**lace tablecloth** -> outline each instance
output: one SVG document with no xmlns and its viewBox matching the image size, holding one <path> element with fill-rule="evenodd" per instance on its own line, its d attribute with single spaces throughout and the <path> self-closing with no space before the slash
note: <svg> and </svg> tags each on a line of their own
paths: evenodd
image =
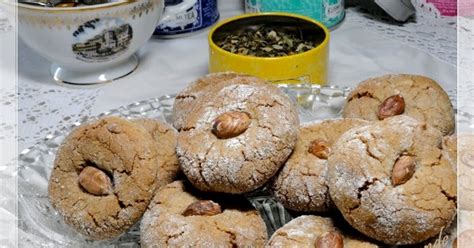
<svg viewBox="0 0 474 248">
<path fill-rule="evenodd" d="M 54 84 L 49 75 L 49 62 L 40 57 L 19 41 L 18 48 L 18 93 L 16 94 L 14 88 L 0 87 L 0 105 L 7 106 L 13 103 L 17 96 L 18 106 L 18 128 L 19 152 L 33 145 L 54 131 L 71 125 L 75 122 L 79 122 L 86 117 L 95 114 L 93 110 L 98 101 L 111 87 L 106 87 L 83 89 L 71 89 Z M 454 18 L 435 19 L 432 13 L 419 9 L 416 19 L 403 24 L 392 21 L 385 17 L 372 15 L 357 8 L 348 8 L 346 14 L 346 18 L 339 28 L 349 24 L 369 30 L 384 38 L 401 43 L 407 46 L 421 50 L 452 66 L 457 66 L 457 42 L 464 51 L 471 51 L 471 53 L 460 54 L 459 61 L 459 70 L 473 68 L 474 63 L 472 49 L 470 49 L 474 43 L 471 35 L 473 28 L 471 19 L 461 17 L 458 24 Z M 459 88 L 465 98 L 461 99 L 462 107 L 472 107 L 472 101 L 463 101 L 462 99 L 471 99 L 473 90 L 470 71 L 466 70 Z M 240 4 L 228 4 L 235 1 L 220 1 L 220 9 L 222 18 L 242 13 L 243 9 Z M 14 135 L 15 123 L 1 122 L 0 127 L 0 140 Z M 3 16 L 0 11 L 0 40 L 7 35 L 12 35 L 12 26 Z M 205 66 L 200 66 L 186 75 L 186 80 L 198 77 L 206 72 Z M 172 86 L 170 81 L 170 85 L 160 85 L 162 91 L 158 90 L 161 94 L 174 93 L 169 91 L 181 88 L 183 83 Z M 8 197 L 0 200 L 0 210 L 9 204 Z M 150 43 L 165 44 L 169 42 L 184 42 L 175 40 L 158 41 L 154 40 Z M 456 25 L 460 25 L 460 34 L 463 38 L 458 41 L 457 36 Z M 8 166 L 0 165 L 0 173 L 9 170 Z M 206 41 L 203 35 L 198 38 L 201 43 Z M 176 69 L 176 77 L 180 77 L 179 67 Z M 456 91 L 456 85 L 450 85 L 450 89 Z M 119 104 L 127 104 L 130 102 L 122 102 Z M 13 49 L 7 47 L 1 49 Z M 2 238 L 0 234 L 0 245 Z M 0 228 L 1 233 L 5 233 Z"/>
</svg>

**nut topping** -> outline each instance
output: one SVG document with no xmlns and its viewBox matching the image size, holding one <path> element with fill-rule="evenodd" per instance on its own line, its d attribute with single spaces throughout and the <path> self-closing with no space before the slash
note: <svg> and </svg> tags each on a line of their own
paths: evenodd
<svg viewBox="0 0 474 248">
<path fill-rule="evenodd" d="M 310 153 L 321 159 L 327 159 L 330 152 L 329 144 L 325 141 L 320 139 L 316 139 L 312 141 L 309 146 L 308 151 Z"/>
<path fill-rule="evenodd" d="M 324 233 L 317 238 L 315 242 L 315 248 L 343 248 L 344 244 L 342 236 L 337 232 L 333 231 L 329 232 Z"/>
<path fill-rule="evenodd" d="M 235 137 L 241 134 L 246 131 L 250 124 L 250 118 L 247 113 L 234 111 L 230 111 L 220 115 L 213 122 L 213 127 L 212 131 L 217 138 L 225 139 Z"/>
<path fill-rule="evenodd" d="M 384 100 L 384 102 L 380 105 L 379 109 L 378 114 L 379 121 L 389 117 L 402 114 L 404 112 L 405 108 L 405 103 L 404 98 L 400 95 L 394 95 L 390 97 Z"/>
<path fill-rule="evenodd" d="M 93 195 L 100 196 L 104 196 L 112 194 L 113 190 L 112 183 L 109 177 L 102 171 L 92 166 L 88 166 L 83 169 L 79 175 L 79 184 L 89 193 Z"/>
<path fill-rule="evenodd" d="M 393 186 L 397 186 L 403 184 L 409 180 L 413 175 L 415 171 L 415 158 L 411 156 L 403 155 L 395 162 L 392 172 L 392 184 Z"/>
<path fill-rule="evenodd" d="M 218 214 L 222 212 L 220 205 L 210 200 L 201 200 L 193 203 L 188 206 L 182 214 L 184 216 L 192 216 L 196 215 L 205 216 L 212 216 Z"/>
</svg>

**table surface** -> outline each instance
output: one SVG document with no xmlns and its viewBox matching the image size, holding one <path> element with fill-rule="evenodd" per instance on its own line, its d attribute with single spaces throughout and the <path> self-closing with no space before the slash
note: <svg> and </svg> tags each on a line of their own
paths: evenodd
<svg viewBox="0 0 474 248">
<path fill-rule="evenodd" d="M 49 62 L 32 51 L 19 40 L 18 45 L 18 79 L 17 87 L 0 87 L 0 106 L 9 105 L 17 101 L 18 107 L 18 151 L 34 145 L 56 130 L 67 127 L 88 117 L 132 102 L 177 92 L 195 79 L 207 73 L 208 56 L 207 31 L 184 38 L 168 40 L 151 39 L 138 53 L 140 62 L 139 69 L 126 78 L 97 88 L 79 89 L 66 88 L 54 83 L 49 73 Z M 470 53 L 457 55 L 457 46 L 466 49 L 473 46 L 474 40 L 470 34 L 474 28 L 471 19 L 461 18 L 457 22 L 455 18 L 435 18 L 432 13 L 417 6 L 417 17 L 406 24 L 397 23 L 380 16 L 375 16 L 356 8 L 346 9 L 346 18 L 339 27 L 331 32 L 330 68 L 329 79 L 331 84 L 351 87 L 367 77 L 391 72 L 422 73 L 438 80 L 446 90 L 463 95 L 465 99 L 472 99 L 474 89 L 472 82 L 465 84 L 462 80 L 470 81 L 470 74 L 460 79 L 461 83 L 457 87 L 456 80 L 456 71 L 474 67 L 474 48 Z M 4 197 L 0 197 L 0 220 L 5 224 L 8 220 L 16 227 L 14 214 L 16 204 L 14 187 L 15 183 L 14 178 L 1 177 L 8 168 L 0 164 L 0 180 L 6 187 L 2 191 L 9 193 Z M 242 1 L 219 0 L 221 19 L 243 13 Z M 0 45 L 15 36 L 13 26 L 5 19 L 0 10 Z M 3 117 L 0 121 L 0 141 L 15 134 L 15 123 L 3 123 Z M 0 75 L 11 73 L 16 64 L 13 61 L 6 66 L 0 65 Z M 0 241 L 14 237 L 14 233 L 10 232 L 0 225 Z M 10 46 L 0 46 L 0 54 L 10 53 L 16 49 Z M 474 100 L 460 101 L 462 106 L 474 107 Z M 462 39 L 457 40 L 457 25 L 461 26 L 459 33 Z"/>
<path fill-rule="evenodd" d="M 78 89 L 67 88 L 54 83 L 49 73 L 49 62 L 18 41 L 18 127 L 19 151 L 32 146 L 54 130 L 66 127 L 89 116 L 139 100 L 177 92 L 190 82 L 207 73 L 208 53 L 206 31 L 185 38 L 166 40 L 152 38 L 138 53 L 140 60 L 140 67 L 129 76 L 113 83 L 96 88 Z M 439 60 L 442 66 L 456 68 L 456 19 L 436 19 L 426 12 L 420 11 L 416 19 L 404 24 L 397 23 L 383 17 L 371 15 L 357 8 L 348 8 L 346 12 L 346 17 L 342 24 L 331 33 L 331 62 L 339 63 L 340 49 L 352 49 L 356 44 L 348 44 L 341 41 L 342 37 L 358 36 L 359 32 L 369 31 L 376 37 L 392 42 L 392 47 L 398 46 L 413 49 L 435 60 Z M 366 77 L 377 73 L 363 68 L 353 68 L 347 64 L 332 66 L 329 75 L 331 83 L 346 86 L 352 86 Z M 241 1 L 228 1 L 223 0 L 219 2 L 221 20 L 244 12 Z M 1 102 L 7 102 L 15 95 L 3 90 Z M 14 34 L 4 25 L 0 38 Z M 456 89 L 456 81 L 450 81 L 445 88 Z M 355 60 L 360 55 L 355 48 L 350 51 Z M 0 129 L 8 134 L 8 126 L 0 125 Z M 341 66 L 345 66 L 345 74 L 340 73 Z M 378 68 L 384 72 L 393 72 L 389 69 Z"/>
</svg>

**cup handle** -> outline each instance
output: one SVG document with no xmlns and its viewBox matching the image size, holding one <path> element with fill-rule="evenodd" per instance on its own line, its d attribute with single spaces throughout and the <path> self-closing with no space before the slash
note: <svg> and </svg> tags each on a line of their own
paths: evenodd
<svg viewBox="0 0 474 248">
<path fill-rule="evenodd" d="M 177 14 L 185 12 L 185 11 L 194 6 L 197 2 L 197 0 L 165 0 L 163 16 L 162 17 L 158 22 L 158 25 L 163 22 L 165 22 L 174 19 Z"/>
</svg>

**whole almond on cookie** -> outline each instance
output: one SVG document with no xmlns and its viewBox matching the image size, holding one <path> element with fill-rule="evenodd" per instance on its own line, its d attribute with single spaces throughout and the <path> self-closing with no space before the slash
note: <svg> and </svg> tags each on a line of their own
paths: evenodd
<svg viewBox="0 0 474 248">
<path fill-rule="evenodd" d="M 188 206 L 183 213 L 183 216 L 192 216 L 196 215 L 205 216 L 212 216 L 218 214 L 222 212 L 220 205 L 210 200 L 201 200 L 193 203 Z"/>
<path fill-rule="evenodd" d="M 243 112 L 234 111 L 230 111 L 220 115 L 213 122 L 212 132 L 219 138 L 224 139 L 235 137 L 241 134 L 246 131 L 250 124 L 250 118 L 248 114 Z"/>
<path fill-rule="evenodd" d="M 379 119 L 380 120 L 397 115 L 399 115 L 403 113 L 405 109 L 405 103 L 404 98 L 400 95 L 394 95 L 384 100 L 384 102 L 380 105 L 379 110 L 377 115 Z"/>
<path fill-rule="evenodd" d="M 413 175 L 415 171 L 415 158 L 411 156 L 404 155 L 400 157 L 399 157 L 397 161 L 396 161 L 392 170 L 392 184 L 393 186 L 397 186 L 403 184 L 409 180 Z"/>
<path fill-rule="evenodd" d="M 111 194 L 113 191 L 112 183 L 110 179 L 103 171 L 92 166 L 88 166 L 83 169 L 79 175 L 79 183 L 82 187 L 84 189 L 89 193 L 93 195 L 100 196 L 105 196 Z"/>
<path fill-rule="evenodd" d="M 327 159 L 330 151 L 329 146 L 329 144 L 325 141 L 320 139 L 316 139 L 312 141 L 309 146 L 308 151 L 310 153 L 321 159 Z"/>
<path fill-rule="evenodd" d="M 315 248 L 343 248 L 344 246 L 342 235 L 337 232 L 333 231 L 328 232 L 324 233 L 317 238 L 315 242 Z"/>
</svg>

